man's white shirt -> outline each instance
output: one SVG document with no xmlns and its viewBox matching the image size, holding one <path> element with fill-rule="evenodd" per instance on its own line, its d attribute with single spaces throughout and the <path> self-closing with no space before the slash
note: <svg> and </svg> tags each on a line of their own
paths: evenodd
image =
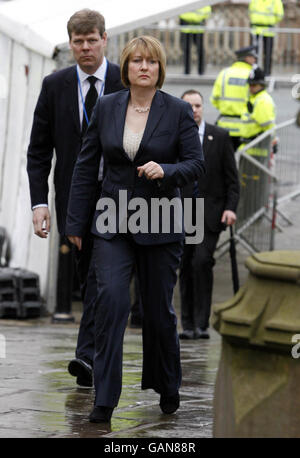
<svg viewBox="0 0 300 458">
<path fill-rule="evenodd" d="M 77 63 L 77 69 L 80 82 L 82 91 L 83 100 L 85 100 L 86 95 L 90 87 L 90 82 L 86 79 L 90 76 L 93 76 L 97 78 L 95 85 L 95 87 L 99 95 L 102 85 L 105 84 L 105 76 L 107 68 L 107 61 L 105 56 L 101 65 L 93 75 L 86 74 Z M 83 105 L 79 87 L 78 84 L 78 101 L 80 121 L 80 125 L 82 125 L 83 115 Z M 104 86 L 101 94 L 103 95 L 104 91 Z"/>
<path fill-rule="evenodd" d="M 205 122 L 206 121 L 202 120 L 200 125 L 199 126 L 199 136 L 201 144 L 202 145 L 203 145 L 203 141 L 205 129 Z"/>
</svg>

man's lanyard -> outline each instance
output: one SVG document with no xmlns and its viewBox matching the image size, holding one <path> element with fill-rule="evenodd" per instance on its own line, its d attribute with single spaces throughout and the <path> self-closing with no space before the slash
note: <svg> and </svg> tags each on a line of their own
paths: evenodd
<svg viewBox="0 0 300 458">
<path fill-rule="evenodd" d="M 82 104 L 83 108 L 83 112 L 86 120 L 87 126 L 89 123 L 89 121 L 86 110 L 85 105 L 84 97 L 83 96 L 81 82 L 79 77 L 78 68 L 76 68 L 77 74 L 78 83 L 79 87 Z M 108 65 L 107 64 L 104 77 L 98 97 L 98 98 L 102 96 L 103 95 L 104 87 L 106 79 Z"/>
</svg>

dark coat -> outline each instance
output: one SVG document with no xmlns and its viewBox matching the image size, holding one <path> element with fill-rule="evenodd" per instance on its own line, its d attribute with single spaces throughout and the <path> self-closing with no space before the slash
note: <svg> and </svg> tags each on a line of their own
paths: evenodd
<svg viewBox="0 0 300 458">
<path fill-rule="evenodd" d="M 52 165 L 53 149 L 56 153 L 56 161 L 54 174 L 56 215 L 59 233 L 64 234 L 66 215 L 70 188 L 74 165 L 82 145 L 81 129 L 80 125 L 78 99 L 78 84 L 76 66 L 72 66 L 45 77 L 35 110 L 28 152 L 27 172 L 28 172 L 32 206 L 48 203 L 48 179 Z M 109 94 L 123 89 L 120 77 L 120 70 L 118 66 L 112 63 L 108 63 L 104 94 Z"/>
<path fill-rule="evenodd" d="M 222 214 L 224 210 L 230 210 L 236 212 L 239 198 L 239 181 L 234 152 L 229 136 L 226 130 L 210 124 L 205 123 L 205 129 L 203 141 L 203 152 L 205 161 L 206 175 L 200 180 L 198 180 L 199 196 L 204 198 L 204 213 L 205 225 L 213 232 L 220 232 L 224 227 L 221 223 Z M 182 193 L 183 197 L 193 197 L 193 184 L 190 184 L 184 188 Z"/>
<path fill-rule="evenodd" d="M 116 204 L 117 216 L 119 212 L 119 190 L 127 191 L 127 201 L 133 198 L 143 198 L 147 203 L 150 210 L 151 199 L 165 197 L 170 200 L 174 197 L 180 198 L 179 188 L 193 181 L 199 177 L 200 182 L 204 169 L 202 151 L 197 126 L 194 121 L 191 106 L 185 102 L 161 91 L 157 91 L 153 99 L 143 137 L 138 152 L 132 162 L 123 148 L 123 138 L 124 126 L 129 97 L 129 91 L 125 90 L 117 94 L 112 94 L 99 99 L 96 106 L 84 140 L 83 147 L 77 161 L 74 172 L 69 204 L 66 233 L 70 235 L 84 236 L 87 227 L 87 223 L 93 204 L 97 181 L 97 172 L 102 154 L 107 168 L 102 189 L 102 197 L 110 197 Z M 169 233 L 162 233 L 161 226 L 161 217 L 157 223 L 159 227 L 158 233 L 139 233 L 132 236 L 137 243 L 150 245 L 174 242 L 183 239 L 184 232 L 175 233 L 172 221 Z M 144 176 L 139 179 L 137 167 L 150 161 L 154 161 L 160 164 L 164 171 L 164 178 L 160 180 L 147 180 Z M 94 234 L 110 240 L 116 233 L 111 231 L 101 234 L 96 230 L 96 223 L 100 211 L 96 209 L 92 230 Z M 117 233 L 121 222 L 117 221 Z M 149 211 L 149 226 L 151 222 L 151 215 Z"/>
</svg>

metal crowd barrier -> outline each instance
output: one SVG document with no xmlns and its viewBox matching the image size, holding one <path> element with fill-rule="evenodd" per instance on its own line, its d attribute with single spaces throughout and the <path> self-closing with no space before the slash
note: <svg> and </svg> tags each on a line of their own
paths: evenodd
<svg viewBox="0 0 300 458">
<path fill-rule="evenodd" d="M 275 246 L 275 231 L 284 231 L 280 219 L 289 225 L 294 223 L 284 214 L 284 206 L 289 200 L 294 199 L 300 195 L 300 158 L 298 145 L 299 129 L 295 123 L 295 119 L 290 119 L 265 132 L 236 152 L 240 182 L 240 199 L 237 211 L 237 219 L 234 237 L 236 242 L 241 244 L 250 253 L 273 250 Z M 225 240 L 217 248 L 216 258 L 219 258 L 229 250 L 229 240 Z"/>
</svg>

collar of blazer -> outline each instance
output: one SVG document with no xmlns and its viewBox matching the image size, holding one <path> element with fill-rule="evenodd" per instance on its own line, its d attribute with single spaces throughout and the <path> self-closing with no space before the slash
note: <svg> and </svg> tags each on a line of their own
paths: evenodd
<svg viewBox="0 0 300 458">
<path fill-rule="evenodd" d="M 166 108 L 166 106 L 163 93 L 161 91 L 157 90 L 153 98 L 144 133 L 141 141 L 140 146 L 134 160 L 135 162 L 142 153 L 144 147 L 150 139 L 154 131 L 159 124 L 161 118 Z M 118 99 L 114 111 L 114 115 L 116 132 L 119 144 L 123 147 L 123 141 L 124 127 L 127 109 L 130 95 L 130 91 L 128 89 L 118 93 Z M 127 155 L 124 150 L 124 154 L 128 157 Z"/>
</svg>

